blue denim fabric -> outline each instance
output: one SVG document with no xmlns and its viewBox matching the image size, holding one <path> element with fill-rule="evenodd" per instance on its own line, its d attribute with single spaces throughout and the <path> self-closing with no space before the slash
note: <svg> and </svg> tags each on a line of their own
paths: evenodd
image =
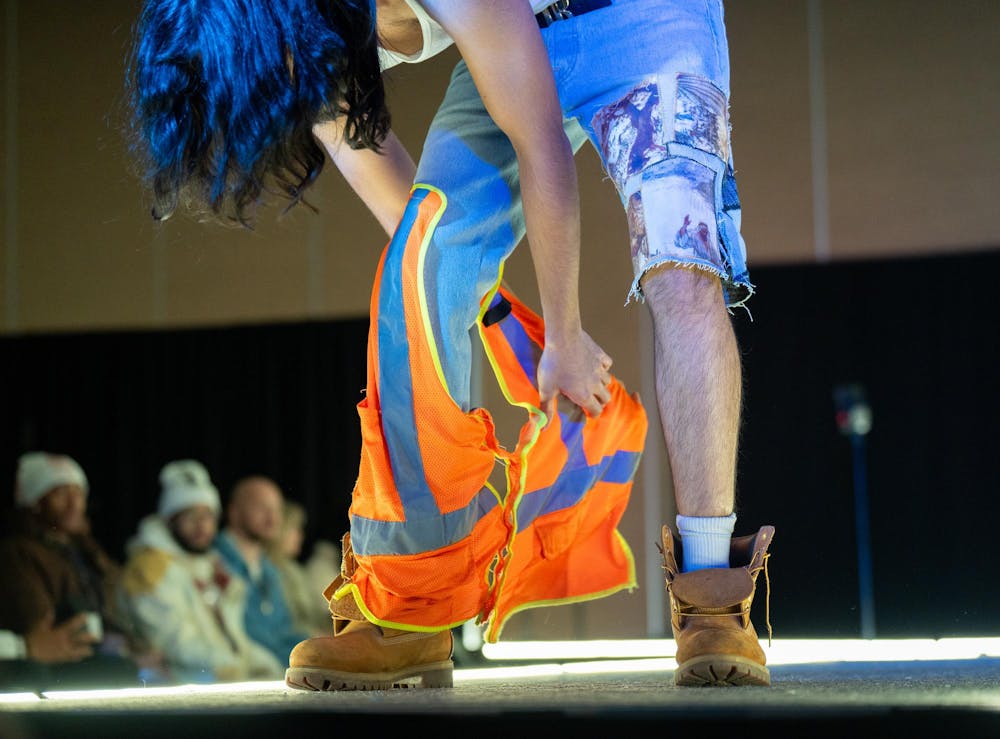
<svg viewBox="0 0 1000 739">
<path fill-rule="evenodd" d="M 588 141 L 595 147 L 618 190 L 627 213 L 635 279 L 626 295 L 642 300 L 640 279 L 647 270 L 663 262 L 706 270 L 721 277 L 728 307 L 742 305 L 753 292 L 746 268 L 746 248 L 740 233 L 740 209 L 733 174 L 728 122 L 729 66 L 722 3 L 718 0 L 615 0 L 614 5 L 554 23 L 543 31 L 564 113 L 566 131 L 575 151 Z M 415 182 L 435 186 L 447 196 L 448 205 L 428 248 L 425 271 L 431 322 L 449 389 L 459 406 L 469 409 L 470 327 L 475 323 L 480 300 L 496 282 L 503 262 L 525 235 L 515 153 L 482 104 L 466 65 L 459 61 L 426 138 Z"/>
</svg>

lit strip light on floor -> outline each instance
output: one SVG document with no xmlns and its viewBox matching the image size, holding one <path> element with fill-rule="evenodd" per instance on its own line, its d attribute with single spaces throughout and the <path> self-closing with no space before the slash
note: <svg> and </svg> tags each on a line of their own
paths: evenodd
<svg viewBox="0 0 1000 739">
<path fill-rule="evenodd" d="M 676 662 L 671 658 L 629 659 L 614 660 L 606 659 L 561 663 L 548 663 L 518 666 L 471 668 L 455 669 L 454 680 L 457 685 L 467 682 L 490 680 L 524 679 L 562 676 L 576 674 L 598 674 L 655 672 L 668 673 L 676 668 Z"/>
<path fill-rule="evenodd" d="M 41 694 L 42 699 L 51 700 L 114 700 L 134 698 L 159 698 L 167 696 L 202 696 L 210 694 L 263 693 L 284 691 L 288 688 L 283 681 L 256 681 L 252 682 L 201 684 L 105 689 L 46 691 Z"/>
<path fill-rule="evenodd" d="M 669 672 L 676 668 L 674 641 L 669 639 L 653 640 L 626 640 L 502 642 L 482 645 L 481 654 L 487 660 L 483 667 L 455 669 L 455 684 L 488 680 L 527 679 L 582 674 Z M 1000 638 L 893 639 L 774 640 L 771 645 L 762 640 L 769 666 L 855 662 L 900 662 L 934 660 L 960 660 L 1000 656 Z M 0 693 L 0 704 L 35 703 L 48 700 L 114 702 L 176 696 L 230 695 L 240 693 L 270 694 L 292 691 L 283 681 L 153 686 L 141 688 L 51 691 L 42 693 Z M 515 663 L 521 661 L 527 664 L 488 664 L 502 662 Z"/>
<path fill-rule="evenodd" d="M 15 692 L 13 693 L 0 693 L 0 704 L 13 704 L 29 702 L 36 702 L 42 700 L 40 696 L 34 693 Z"/>
<path fill-rule="evenodd" d="M 769 647 L 767 640 L 760 641 L 770 665 L 868 661 L 955 660 L 985 657 L 1000 657 L 1000 638 L 947 638 L 943 639 L 833 639 L 829 640 L 795 639 L 773 640 Z M 676 648 L 673 639 L 630 640 L 558 641 L 530 641 L 483 644 L 481 652 L 485 659 L 498 662 L 580 660 L 673 658 Z"/>
</svg>

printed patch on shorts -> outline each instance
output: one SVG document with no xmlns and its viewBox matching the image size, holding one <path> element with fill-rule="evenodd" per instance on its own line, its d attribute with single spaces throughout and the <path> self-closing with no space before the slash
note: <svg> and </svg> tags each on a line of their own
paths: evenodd
<svg viewBox="0 0 1000 739">
<path fill-rule="evenodd" d="M 649 252 L 641 189 L 631 195 L 626 207 L 627 224 L 629 229 L 631 249 L 631 258 L 635 266 L 648 260 Z"/>
<path fill-rule="evenodd" d="M 726 99 L 724 94 L 707 79 L 696 75 L 679 74 L 677 78 L 677 90 L 674 125 L 674 141 L 713 154 L 723 161 L 727 161 L 729 157 L 729 131 Z"/>
<path fill-rule="evenodd" d="M 631 241 L 631 253 L 635 275 L 640 276 L 651 266 L 666 261 L 710 265 L 722 272 L 726 271 L 720 249 L 714 202 L 714 171 L 697 163 L 678 156 L 654 165 L 643 172 L 640 189 L 629 198 L 626 209 Z"/>
<path fill-rule="evenodd" d="M 619 101 L 598 111 L 592 122 L 594 130 L 601 144 L 604 159 L 608 173 L 620 189 L 630 176 L 641 171 L 650 163 L 666 157 L 667 151 L 664 145 L 663 124 L 658 85 L 653 79 L 637 87 Z"/>
<path fill-rule="evenodd" d="M 670 156 L 669 144 L 674 143 L 711 154 L 725 162 L 729 155 L 729 136 L 727 103 L 725 95 L 705 77 L 679 73 L 668 87 L 655 78 L 643 82 L 618 101 L 599 110 L 591 122 L 599 141 L 606 169 L 620 191 L 627 196 L 626 184 L 631 178 L 653 164 Z M 664 90 L 674 90 L 674 107 L 671 115 L 668 107 L 665 117 L 662 96 Z"/>
</svg>

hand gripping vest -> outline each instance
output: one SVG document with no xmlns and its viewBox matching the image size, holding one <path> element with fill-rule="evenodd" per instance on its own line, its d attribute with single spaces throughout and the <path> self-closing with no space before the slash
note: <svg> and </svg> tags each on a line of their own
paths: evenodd
<svg viewBox="0 0 1000 739">
<path fill-rule="evenodd" d="M 643 406 L 615 379 L 610 387 L 612 398 L 600 416 L 590 419 L 564 396 L 550 424 L 540 406 L 535 377 L 544 339 L 543 321 L 497 282 L 480 303 L 478 327 L 488 358 L 506 399 L 529 413 L 513 452 L 498 444 L 491 415 L 481 407 L 465 412 L 449 394 L 432 326 L 431 313 L 424 276 L 427 247 L 447 202 L 441 192 L 428 186 L 415 185 L 399 228 L 381 258 L 372 295 L 366 396 L 358 405 L 362 434 L 361 463 L 350 510 L 349 546 L 353 562 L 327 590 L 333 614 L 356 614 L 383 626 L 420 631 L 436 631 L 457 626 L 473 618 L 487 625 L 485 640 L 495 642 L 509 616 L 526 608 L 589 600 L 636 587 L 634 559 L 617 527 L 627 503 L 645 439 L 647 423 Z M 488 480 L 497 463 L 505 467 L 505 490 L 496 490 Z"/>
</svg>

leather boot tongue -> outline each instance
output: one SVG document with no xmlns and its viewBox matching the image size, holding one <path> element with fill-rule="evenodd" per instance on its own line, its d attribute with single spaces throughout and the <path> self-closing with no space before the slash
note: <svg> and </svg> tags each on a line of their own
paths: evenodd
<svg viewBox="0 0 1000 739">
<path fill-rule="evenodd" d="M 752 597 L 755 585 L 753 578 L 745 568 L 726 568 L 722 569 L 703 569 L 677 575 L 670 588 L 675 598 L 686 604 L 701 608 L 724 608 L 738 605 Z"/>
</svg>

